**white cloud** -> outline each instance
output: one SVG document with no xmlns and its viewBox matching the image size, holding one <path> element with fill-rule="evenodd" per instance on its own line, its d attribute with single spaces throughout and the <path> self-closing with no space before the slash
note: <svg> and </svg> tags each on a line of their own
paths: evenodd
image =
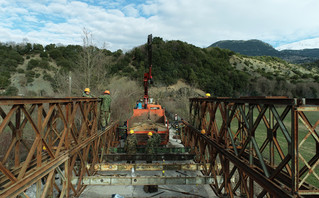
<svg viewBox="0 0 319 198">
<path fill-rule="evenodd" d="M 138 9 L 136 9 L 134 4 L 132 4 L 125 6 L 123 9 L 123 10 L 126 15 L 126 16 L 131 17 L 139 17 L 139 13 Z"/>
<path fill-rule="evenodd" d="M 314 38 L 316 39 L 307 39 L 302 41 L 290 43 L 290 44 L 283 45 L 276 48 L 278 50 L 283 50 L 288 49 L 293 50 L 308 49 L 319 48 L 319 38 Z"/>
<path fill-rule="evenodd" d="M 281 45 L 310 38 L 319 37 L 319 12 L 317 12 L 319 1 L 315 0 L 258 0 L 196 0 L 149 0 L 141 4 L 131 3 L 121 0 L 94 1 L 90 0 L 70 0 L 40 1 L 36 2 L 28 0 L 10 1 L 10 4 L 0 0 L 0 26 L 0 41 L 4 42 L 27 37 L 32 42 L 48 43 L 81 44 L 82 27 L 86 27 L 93 35 L 97 44 L 108 43 L 112 51 L 119 49 L 130 49 L 146 42 L 147 35 L 151 33 L 155 36 L 160 36 L 165 40 L 178 39 L 201 47 L 205 47 L 219 40 L 232 39 L 260 39 L 272 44 Z M 38 26 L 40 22 L 43 26 Z"/>
</svg>

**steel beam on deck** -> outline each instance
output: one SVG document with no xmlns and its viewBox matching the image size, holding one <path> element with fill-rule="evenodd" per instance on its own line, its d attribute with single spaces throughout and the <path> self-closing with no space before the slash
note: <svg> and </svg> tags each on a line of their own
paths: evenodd
<svg viewBox="0 0 319 198">
<path fill-rule="evenodd" d="M 125 161 L 148 160 L 156 161 L 169 160 L 177 161 L 184 160 L 193 160 L 195 156 L 194 154 L 177 154 L 168 153 L 164 154 L 153 154 L 155 155 L 147 154 L 108 154 L 104 155 L 104 159 L 114 161 Z"/>
<path fill-rule="evenodd" d="M 195 171 L 205 170 L 205 165 L 203 164 L 194 164 L 188 163 L 178 164 L 174 163 L 170 164 L 159 163 L 145 164 L 122 164 L 100 163 L 102 164 L 98 164 L 94 165 L 94 170 L 97 171 L 129 171 L 133 168 L 137 171 L 153 171 L 170 170 L 174 170 Z M 207 163 L 206 168 L 207 169 L 209 169 L 209 165 Z"/>
<path fill-rule="evenodd" d="M 154 148 L 155 153 L 183 153 L 190 152 L 191 149 L 188 147 L 174 148 L 158 147 L 156 148 Z M 127 152 L 123 149 L 125 148 L 110 147 L 112 148 L 109 148 L 110 153 L 125 153 Z M 137 148 L 137 153 L 146 153 L 145 148 L 146 147 L 139 147 L 141 148 Z"/>
<path fill-rule="evenodd" d="M 213 177 L 204 176 L 188 177 L 174 177 L 168 176 L 170 177 L 162 176 L 139 176 L 135 177 L 125 176 L 87 176 L 83 177 L 81 185 L 197 185 L 212 184 L 214 181 Z M 78 178 L 73 178 L 71 182 L 73 183 L 71 184 L 75 184 L 78 182 Z"/>
</svg>

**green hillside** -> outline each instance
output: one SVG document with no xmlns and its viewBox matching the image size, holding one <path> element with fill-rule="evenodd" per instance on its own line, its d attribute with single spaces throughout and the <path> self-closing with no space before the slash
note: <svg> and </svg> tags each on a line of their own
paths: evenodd
<svg viewBox="0 0 319 198">
<path fill-rule="evenodd" d="M 173 85 L 181 80 L 192 86 L 211 93 L 215 96 L 225 96 L 232 97 L 262 95 L 286 95 L 290 97 L 316 97 L 319 90 L 319 79 L 317 68 L 312 65 L 305 67 L 288 63 L 276 57 L 264 56 L 256 56 L 252 57 L 236 54 L 232 51 L 215 47 L 205 48 L 200 48 L 181 41 L 165 41 L 159 37 L 153 37 L 153 68 L 152 73 L 156 87 Z M 124 53 L 120 50 L 114 52 L 90 46 L 83 47 L 78 45 L 59 46 L 52 44 L 45 46 L 30 43 L 13 45 L 0 44 L 0 67 L 1 71 L 0 82 L 1 95 L 14 95 L 21 94 L 33 96 L 51 96 L 60 93 L 66 95 L 68 88 L 68 79 L 72 77 L 72 95 L 79 95 L 83 88 L 89 86 L 92 90 L 97 92 L 103 90 L 113 76 L 127 77 L 140 83 L 148 64 L 147 60 L 146 45 L 142 45 Z"/>
<path fill-rule="evenodd" d="M 230 64 L 229 59 L 234 53 L 228 50 L 222 50 L 218 48 L 208 49 L 202 49 L 180 41 L 170 41 L 164 42 L 160 37 L 155 37 L 153 43 L 153 73 L 155 81 L 158 83 L 166 86 L 174 84 L 180 79 L 184 80 L 189 84 L 198 86 L 201 89 L 207 92 L 213 92 L 219 96 L 232 96 L 238 94 L 248 85 L 249 77 L 245 72 L 238 71 Z M 134 49 L 127 53 L 120 59 L 119 63 L 114 65 L 112 68 L 113 73 L 120 73 L 122 75 L 134 77 L 136 79 L 140 79 L 147 64 L 147 55 L 145 46 L 134 48 Z"/>
<path fill-rule="evenodd" d="M 270 45 L 266 43 L 259 40 L 254 39 L 250 40 L 246 40 L 248 41 L 240 40 L 229 40 L 219 41 L 215 43 L 208 47 L 218 47 L 224 49 L 228 49 L 241 54 L 251 56 L 278 56 L 280 53 Z"/>
</svg>

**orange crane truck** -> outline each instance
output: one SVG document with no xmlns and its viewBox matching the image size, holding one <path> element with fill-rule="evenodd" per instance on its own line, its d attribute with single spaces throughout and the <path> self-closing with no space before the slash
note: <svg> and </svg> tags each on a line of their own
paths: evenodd
<svg viewBox="0 0 319 198">
<path fill-rule="evenodd" d="M 127 134 L 131 129 L 135 132 L 139 145 L 145 145 L 147 141 L 147 136 L 148 132 L 157 132 L 161 137 L 161 145 L 167 145 L 169 138 L 169 125 L 168 120 L 165 115 L 165 109 L 163 109 L 161 105 L 154 103 L 150 97 L 149 99 L 148 90 L 148 86 L 153 83 L 151 71 L 152 71 L 152 35 L 149 35 L 148 38 L 148 72 L 144 73 L 144 98 L 141 102 L 140 108 L 133 109 L 133 115 L 127 121 Z"/>
</svg>

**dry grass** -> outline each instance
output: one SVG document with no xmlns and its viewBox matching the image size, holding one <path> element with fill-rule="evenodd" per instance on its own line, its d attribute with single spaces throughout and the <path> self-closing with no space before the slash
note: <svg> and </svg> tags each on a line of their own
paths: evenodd
<svg viewBox="0 0 319 198">
<path fill-rule="evenodd" d="M 105 89 L 109 89 L 111 93 L 112 102 L 111 105 L 111 119 L 114 120 L 120 120 L 120 122 L 124 122 L 126 120 L 132 115 L 133 109 L 138 99 L 143 98 L 143 87 L 135 81 L 129 80 L 128 78 L 122 77 L 123 78 L 118 77 L 114 77 L 110 80 L 110 84 L 107 85 Z"/>
</svg>

